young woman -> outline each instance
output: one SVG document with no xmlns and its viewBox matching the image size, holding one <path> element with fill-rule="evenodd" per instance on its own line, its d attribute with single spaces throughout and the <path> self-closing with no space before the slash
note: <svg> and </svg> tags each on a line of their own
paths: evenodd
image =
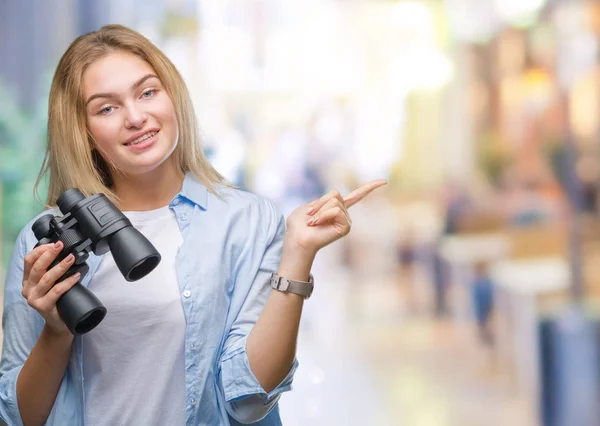
<svg viewBox="0 0 600 426">
<path fill-rule="evenodd" d="M 203 156 L 191 101 L 183 80 L 168 58 L 139 33 L 114 24 L 76 39 L 60 60 L 52 84 L 49 102 L 48 151 L 40 176 L 49 173 L 48 207 L 57 215 L 56 200 L 64 190 L 77 186 L 86 196 L 104 192 L 161 253 L 162 261 L 154 271 L 139 281 L 127 283 L 118 270 L 111 254 L 89 257 L 90 273 L 59 280 L 74 260 L 71 256 L 49 269 L 62 244 L 34 246 L 37 242 L 31 230 L 32 221 L 23 229 L 16 244 L 5 283 L 4 340 L 0 371 L 0 416 L 11 425 L 225 425 L 243 423 L 274 425 L 281 424 L 276 405 L 282 392 L 289 390 L 296 365 L 295 348 L 303 301 L 312 289 L 309 277 L 316 251 L 349 233 L 351 223 L 346 209 L 386 181 L 373 181 L 342 198 L 336 190 L 293 211 L 286 223 L 270 201 L 228 186 Z M 56 302 L 79 278 L 107 306 L 108 316 L 91 332 L 74 338 L 57 313 Z M 272 274 L 297 282 L 290 289 L 271 290 Z"/>
</svg>

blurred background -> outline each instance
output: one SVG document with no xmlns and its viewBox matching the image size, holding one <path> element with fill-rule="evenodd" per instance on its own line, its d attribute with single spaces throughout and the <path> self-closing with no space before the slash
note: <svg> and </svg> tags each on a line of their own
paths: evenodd
<svg viewBox="0 0 600 426">
<path fill-rule="evenodd" d="M 48 90 L 57 61 L 74 38 L 108 23 L 126 24 L 147 36 L 172 59 L 189 85 L 204 136 L 204 148 L 214 166 L 232 182 L 272 199 L 285 214 L 335 187 L 343 193 L 370 179 L 385 177 L 390 184 L 351 209 L 354 226 L 351 235 L 320 253 L 314 271 L 318 285 L 304 308 L 294 390 L 281 399 L 284 425 L 545 426 L 600 425 L 600 331 L 597 304 L 600 294 L 600 199 L 600 1 L 534 0 L 109 0 L 0 0 L 0 281 L 18 232 L 43 207 L 31 196 L 45 147 Z"/>
</svg>

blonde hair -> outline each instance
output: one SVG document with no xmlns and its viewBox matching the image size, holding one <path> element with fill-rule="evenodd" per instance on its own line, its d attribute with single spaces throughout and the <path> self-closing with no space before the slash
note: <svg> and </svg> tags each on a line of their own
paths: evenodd
<svg viewBox="0 0 600 426">
<path fill-rule="evenodd" d="M 111 183 L 110 167 L 97 151 L 87 129 L 82 87 L 83 74 L 90 65 L 108 53 L 119 51 L 131 53 L 146 61 L 155 71 L 173 102 L 179 129 L 179 141 L 172 155 L 182 172 L 190 172 L 213 193 L 215 184 L 227 184 L 224 179 L 210 164 L 202 152 L 199 130 L 193 106 L 184 80 L 170 60 L 161 51 L 142 35 L 121 25 L 106 25 L 99 30 L 79 37 L 73 41 L 59 62 L 52 83 L 49 98 L 48 137 L 46 153 L 34 190 L 37 196 L 39 186 L 45 174 L 49 172 L 49 184 L 46 205 L 55 206 L 57 198 L 67 189 L 77 187 L 86 196 L 96 193 L 103 193 L 114 202 L 118 199 L 110 187 Z"/>
</svg>

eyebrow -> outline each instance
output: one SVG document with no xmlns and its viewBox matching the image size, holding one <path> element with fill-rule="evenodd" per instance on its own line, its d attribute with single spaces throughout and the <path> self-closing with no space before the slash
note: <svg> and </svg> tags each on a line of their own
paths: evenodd
<svg viewBox="0 0 600 426">
<path fill-rule="evenodd" d="M 156 75 L 152 74 L 147 74 L 134 83 L 131 87 L 131 91 L 136 89 L 146 81 L 151 78 L 158 78 Z M 98 93 L 89 97 L 86 102 L 85 105 L 86 106 L 92 101 L 95 99 L 100 98 L 108 98 L 113 97 L 116 95 L 113 93 Z"/>
</svg>

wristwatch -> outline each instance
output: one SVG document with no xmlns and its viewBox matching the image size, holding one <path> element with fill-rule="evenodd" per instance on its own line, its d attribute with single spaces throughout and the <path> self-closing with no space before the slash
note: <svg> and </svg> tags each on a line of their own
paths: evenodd
<svg viewBox="0 0 600 426">
<path fill-rule="evenodd" d="M 271 287 L 279 291 L 293 293 L 302 296 L 307 300 L 312 294 L 314 286 L 314 278 L 312 274 L 309 275 L 309 280 L 310 281 L 306 282 L 291 280 L 273 273 L 270 278 Z"/>
</svg>

